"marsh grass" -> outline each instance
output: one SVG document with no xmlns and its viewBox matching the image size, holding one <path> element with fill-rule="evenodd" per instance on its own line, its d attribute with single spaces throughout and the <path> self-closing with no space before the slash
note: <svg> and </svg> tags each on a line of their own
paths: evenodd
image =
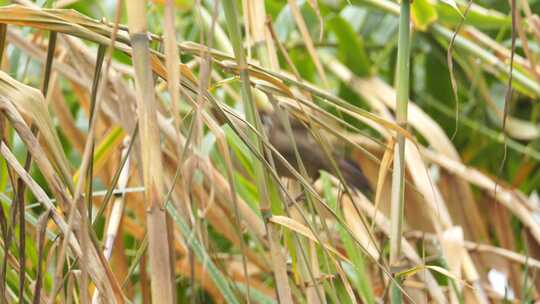
<svg viewBox="0 0 540 304">
<path fill-rule="evenodd" d="M 397 48 L 399 4 L 389 1 L 304 1 L 208 1 L 118 1 L 106 19 L 100 20 L 93 9 L 100 6 L 82 1 L 52 1 L 45 9 L 29 1 L 22 0 L 0 7 L 0 155 L 0 221 L 1 247 L 0 290 L 2 302 L 51 303 L 141 302 L 146 303 L 376 303 L 394 301 L 417 303 L 488 303 L 511 299 L 493 286 L 487 275 L 494 269 L 505 274 L 515 301 L 538 301 L 536 270 L 540 268 L 539 174 L 538 125 L 540 19 L 525 0 L 518 7 L 515 28 L 520 43 L 514 55 L 508 32 L 512 23 L 499 2 L 494 10 L 484 10 L 481 3 L 469 5 L 464 24 L 457 10 L 447 4 L 416 0 L 411 7 L 411 35 L 407 19 Z M 337 172 L 336 177 L 324 172 L 317 181 L 310 180 L 289 119 L 300 121 L 316 139 L 313 148 L 322 151 Z M 259 111 L 276 110 L 293 148 L 295 167 L 270 144 Z M 336 150 L 344 148 L 366 175 L 373 190 L 351 188 L 337 168 Z M 452 82 L 446 64 L 446 51 L 451 43 L 453 65 Z M 506 99 L 502 92 L 510 76 L 515 93 Z M 276 171 L 277 166 L 287 168 L 293 178 L 281 178 Z M 411 39 L 412 50 L 402 49 L 403 38 Z M 398 83 L 411 76 L 411 84 L 392 86 L 396 76 Z M 508 152 L 503 164 L 500 156 L 507 144 Z M 453 37 L 453 28 L 463 28 Z"/>
</svg>

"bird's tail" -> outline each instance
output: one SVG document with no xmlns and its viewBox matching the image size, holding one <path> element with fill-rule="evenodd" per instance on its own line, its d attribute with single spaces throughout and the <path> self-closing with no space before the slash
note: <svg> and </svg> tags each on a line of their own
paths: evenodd
<svg viewBox="0 0 540 304">
<path fill-rule="evenodd" d="M 361 169 L 356 162 L 350 159 L 345 158 L 345 159 L 340 160 L 338 166 L 344 178 L 348 185 L 356 188 L 368 196 L 372 193 L 372 189 L 367 179 L 363 173 Z"/>
</svg>

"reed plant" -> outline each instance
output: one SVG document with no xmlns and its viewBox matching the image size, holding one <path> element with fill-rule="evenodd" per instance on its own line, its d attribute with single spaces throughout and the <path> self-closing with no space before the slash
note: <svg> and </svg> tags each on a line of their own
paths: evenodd
<svg viewBox="0 0 540 304">
<path fill-rule="evenodd" d="M 454 0 L 443 1 L 337 0 L 302 1 L 254 0 L 15 1 L 0 1 L 0 303 L 465 303 L 534 302 L 539 300 L 540 236 L 540 156 L 539 145 L 540 51 L 540 2 L 483 0 L 472 3 Z M 344 167 L 363 173 L 352 179 Z"/>
</svg>

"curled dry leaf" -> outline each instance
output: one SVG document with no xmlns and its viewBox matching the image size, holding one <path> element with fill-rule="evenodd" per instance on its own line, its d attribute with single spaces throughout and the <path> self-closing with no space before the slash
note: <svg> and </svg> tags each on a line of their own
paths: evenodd
<svg viewBox="0 0 540 304">
<path fill-rule="evenodd" d="M 12 103 L 19 112 L 24 116 L 31 119 L 33 123 L 37 128 L 42 136 L 47 147 L 47 152 L 53 157 L 56 166 L 62 176 L 70 176 L 69 164 L 55 129 L 47 108 L 44 97 L 40 91 L 34 88 L 24 84 L 14 79 L 5 72 L 0 71 L 0 94 L 7 98 L 5 99 Z"/>
</svg>

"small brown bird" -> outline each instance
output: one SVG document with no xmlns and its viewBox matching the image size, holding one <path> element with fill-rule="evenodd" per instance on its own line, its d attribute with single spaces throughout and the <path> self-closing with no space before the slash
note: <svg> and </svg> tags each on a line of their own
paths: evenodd
<svg viewBox="0 0 540 304">
<path fill-rule="evenodd" d="M 320 175 L 320 171 L 323 170 L 337 176 L 332 163 L 306 126 L 292 115 L 288 115 L 292 133 L 300 156 L 307 173 L 312 180 L 317 180 Z M 277 112 L 269 113 L 261 111 L 260 115 L 266 135 L 268 136 L 269 141 L 282 156 L 299 172 L 300 172 L 293 144 L 284 125 Z M 345 181 L 348 185 L 356 188 L 366 194 L 371 193 L 371 188 L 367 180 L 359 166 L 352 160 L 337 152 L 344 149 L 344 148 L 334 145 L 331 147 L 338 151 L 333 151 L 334 160 Z M 292 178 L 295 177 L 281 161 L 274 158 L 277 172 L 280 176 Z M 227 121 L 223 115 L 215 109 L 213 109 L 214 116 L 220 124 L 225 124 Z M 231 115 L 229 119 L 235 119 Z"/>
<path fill-rule="evenodd" d="M 306 126 L 292 115 L 288 115 L 291 126 L 291 130 L 302 162 L 310 178 L 314 180 L 319 179 L 321 169 L 337 176 L 331 161 L 324 152 L 323 149 Z M 289 163 L 299 172 L 299 168 L 293 144 L 285 126 L 282 122 L 282 118 L 275 113 L 271 114 L 262 114 L 261 119 L 270 142 Z M 333 154 L 334 160 L 346 183 L 350 186 L 354 187 L 363 192 L 371 193 L 371 189 L 367 180 L 359 166 L 354 161 L 334 152 Z M 288 168 L 280 161 L 275 161 L 278 174 L 285 177 L 293 177 Z"/>
</svg>

